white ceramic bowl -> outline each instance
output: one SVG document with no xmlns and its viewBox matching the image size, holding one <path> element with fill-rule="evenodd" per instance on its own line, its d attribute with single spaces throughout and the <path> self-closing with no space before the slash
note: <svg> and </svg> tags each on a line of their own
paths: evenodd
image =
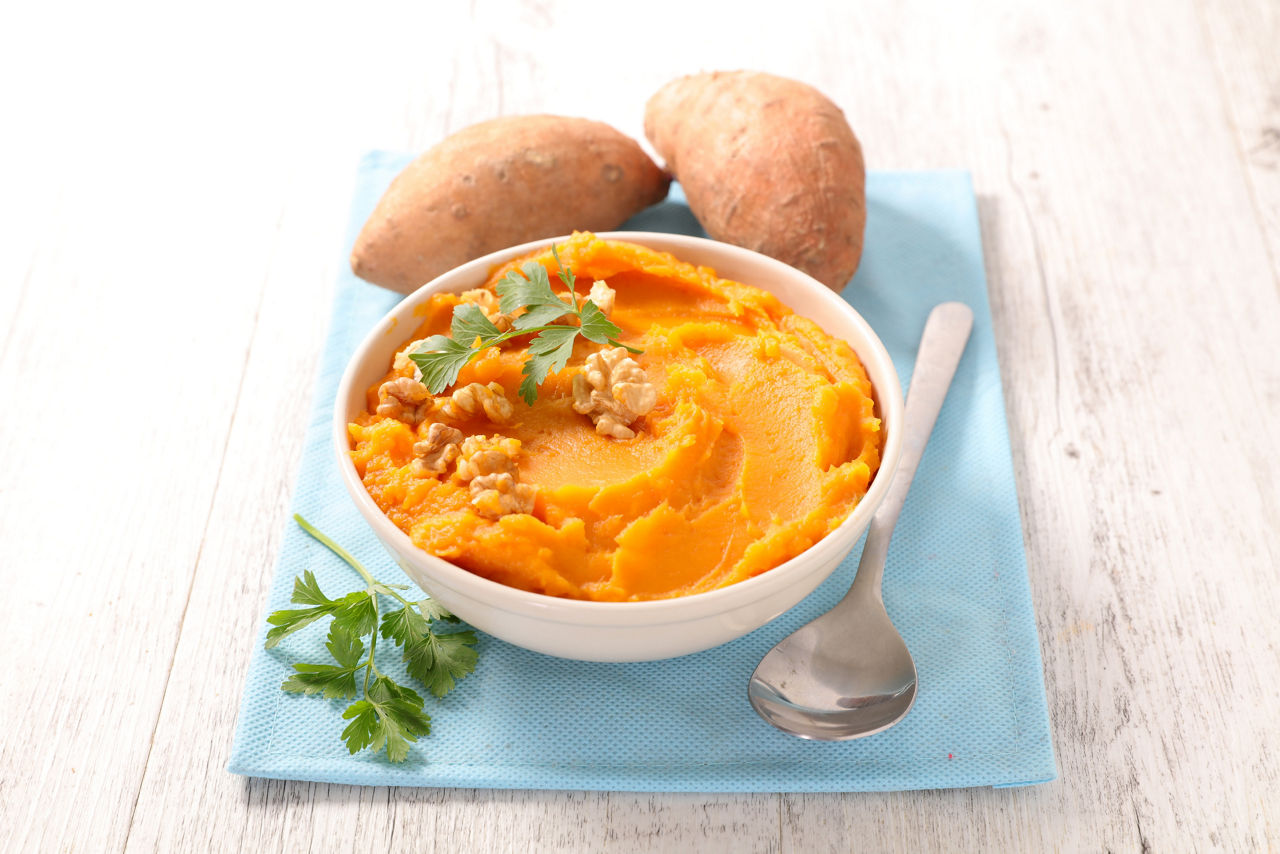
<svg viewBox="0 0 1280 854">
<path fill-rule="evenodd" d="M 863 363 L 873 385 L 886 436 L 881 465 L 864 499 L 838 528 L 802 554 L 759 576 L 713 591 L 661 601 L 610 603 L 570 600 L 514 589 L 474 574 L 421 550 L 381 512 L 365 489 L 349 456 L 348 423 L 365 408 L 365 391 L 385 373 L 394 355 L 418 324 L 413 310 L 436 292 L 458 292 L 479 286 L 497 265 L 548 245 L 552 240 L 541 240 L 495 252 L 445 273 L 408 296 L 370 332 L 351 359 L 338 388 L 332 432 L 338 465 L 346 488 L 379 539 L 413 581 L 472 626 L 518 646 L 559 657 L 598 661 L 652 661 L 697 652 L 738 638 L 781 615 L 813 591 L 850 552 L 882 500 L 900 458 L 903 400 L 898 376 L 885 347 L 863 318 L 838 296 L 811 277 L 777 260 L 739 247 L 695 237 L 647 232 L 613 232 L 599 235 L 669 252 L 686 262 L 713 267 L 719 275 L 773 292 L 794 311 L 817 322 L 826 332 L 849 342 Z"/>
</svg>

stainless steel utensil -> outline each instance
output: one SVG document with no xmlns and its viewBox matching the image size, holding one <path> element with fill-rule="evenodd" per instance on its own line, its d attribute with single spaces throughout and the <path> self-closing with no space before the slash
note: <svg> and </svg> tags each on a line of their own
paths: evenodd
<svg viewBox="0 0 1280 854">
<path fill-rule="evenodd" d="M 779 729 L 797 737 L 819 740 L 848 740 L 881 732 L 901 720 L 912 707 L 917 691 L 917 674 L 911 654 L 884 609 L 881 590 L 884 566 L 892 533 L 972 328 L 973 313 L 966 305 L 951 301 L 934 307 L 926 323 L 905 404 L 903 452 L 890 489 L 870 525 L 855 580 L 848 593 L 835 607 L 782 640 L 761 661 L 747 685 L 750 702 L 760 716 Z"/>
</svg>

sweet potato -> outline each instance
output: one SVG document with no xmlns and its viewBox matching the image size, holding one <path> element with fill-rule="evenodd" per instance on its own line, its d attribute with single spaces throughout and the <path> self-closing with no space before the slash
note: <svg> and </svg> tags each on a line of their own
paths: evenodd
<svg viewBox="0 0 1280 854">
<path fill-rule="evenodd" d="M 865 169 L 860 144 L 840 109 L 820 92 L 803 83 L 759 72 L 738 71 L 699 74 L 678 79 L 661 88 L 646 104 L 645 134 L 684 188 L 691 210 L 711 237 L 759 251 L 797 267 L 839 292 L 856 271 L 861 255 L 865 222 Z"/>
<path fill-rule="evenodd" d="M 542 115 L 498 118 L 460 130 L 417 158 L 396 177 L 358 236 L 351 257 L 352 271 L 367 281 L 404 293 L 465 262 L 511 245 L 579 230 L 607 231 L 621 225 L 629 216 L 665 197 L 670 180 L 633 140 L 606 124 L 584 119 Z"/>
</svg>

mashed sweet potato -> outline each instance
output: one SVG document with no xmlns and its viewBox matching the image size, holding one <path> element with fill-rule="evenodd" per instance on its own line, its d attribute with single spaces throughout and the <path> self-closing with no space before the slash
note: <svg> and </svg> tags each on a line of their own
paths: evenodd
<svg viewBox="0 0 1280 854">
<path fill-rule="evenodd" d="M 635 438 L 620 440 L 598 434 L 589 418 L 573 410 L 573 377 L 598 346 L 580 338 L 566 370 L 548 377 L 531 408 L 516 396 L 526 355 L 522 341 L 486 351 L 464 369 L 455 385 L 499 383 L 514 406 L 508 423 L 496 425 L 481 411 L 444 415 L 438 406 L 417 425 L 377 415 L 379 383 L 369 390 L 369 408 L 350 425 L 352 458 L 373 501 L 420 547 L 477 574 L 517 588 L 564 597 L 612 601 L 668 598 L 719 588 L 767 571 L 810 547 L 842 522 L 865 493 L 878 465 L 882 438 L 869 381 L 854 351 L 765 292 L 640 246 L 579 234 L 559 248 L 561 259 L 584 283 L 602 279 L 617 292 L 611 318 L 623 329 L 622 341 L 644 351 L 635 358 L 657 390 L 657 405 L 634 425 Z M 498 435 L 519 440 L 518 481 L 533 487 L 532 511 L 489 518 L 477 512 L 457 475 L 424 473 L 412 450 L 435 422 L 446 422 L 465 436 Z M 423 321 L 414 338 L 447 331 L 458 296 L 438 293 L 419 311 Z M 494 271 L 485 287 L 491 289 L 503 275 L 528 257 Z M 413 375 L 414 367 L 401 363 L 383 381 Z M 549 251 L 531 257 L 553 272 L 557 269 Z"/>
</svg>

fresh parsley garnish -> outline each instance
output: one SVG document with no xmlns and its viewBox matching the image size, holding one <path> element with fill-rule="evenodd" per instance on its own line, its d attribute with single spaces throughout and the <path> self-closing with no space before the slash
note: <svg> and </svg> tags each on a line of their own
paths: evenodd
<svg viewBox="0 0 1280 854">
<path fill-rule="evenodd" d="M 500 331 L 475 304 L 465 304 L 455 307 L 449 336 L 435 335 L 423 340 L 409 357 L 419 369 L 421 380 L 433 394 L 439 394 L 456 382 L 461 369 L 482 351 L 521 336 L 534 335 L 528 346 L 529 355 L 523 367 L 519 394 L 530 406 L 536 400 L 539 386 L 549 374 L 563 370 L 572 353 L 578 335 L 598 344 L 624 347 L 633 354 L 643 352 L 618 341 L 621 331 L 594 303 L 577 295 L 573 270 L 565 268 L 553 244 L 552 253 L 558 268 L 558 276 L 568 289 L 571 302 L 567 303 L 553 291 L 546 268 L 533 260 L 507 273 L 496 285 L 500 312 L 513 317 L 512 328 L 506 332 Z M 562 325 L 554 322 L 566 316 L 577 318 L 579 325 Z"/>
<path fill-rule="evenodd" d="M 295 579 L 292 602 L 306 607 L 276 611 L 266 619 L 272 627 L 267 633 L 266 648 L 274 648 L 284 637 L 322 618 L 331 617 L 327 645 L 333 663 L 294 663 L 294 673 L 280 686 L 287 692 L 346 699 L 364 695 L 346 708 L 342 717 L 350 722 L 340 735 L 352 754 L 366 748 L 385 751 L 392 763 L 405 760 L 411 743 L 430 732 L 431 717 L 424 711 L 424 699 L 414 690 L 397 682 L 377 667 L 375 656 L 379 635 L 401 648 L 406 671 L 438 699 L 454 688 L 457 681 L 473 671 L 477 663 L 476 638 L 474 631 L 440 631 L 439 624 L 459 622 L 457 618 L 430 598 L 412 602 L 399 593 L 408 585 L 378 583 L 354 557 L 296 513 L 295 522 L 359 573 L 367 587 L 332 600 L 324 594 L 310 570 Z M 379 596 L 391 598 L 401 606 L 383 613 Z"/>
</svg>

